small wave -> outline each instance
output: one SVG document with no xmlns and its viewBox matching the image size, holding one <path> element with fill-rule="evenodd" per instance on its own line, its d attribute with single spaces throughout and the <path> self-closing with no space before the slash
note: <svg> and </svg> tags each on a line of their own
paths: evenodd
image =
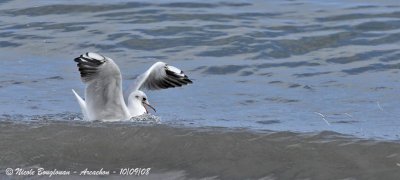
<svg viewBox="0 0 400 180">
<path fill-rule="evenodd" d="M 150 114 L 144 114 L 139 116 L 133 117 L 129 120 L 117 121 L 110 122 L 98 120 L 94 121 L 85 121 L 81 113 L 73 113 L 67 112 L 65 113 L 50 114 L 38 115 L 20 115 L 16 114 L 12 115 L 4 114 L 0 115 L 0 122 L 19 123 L 63 123 L 67 122 L 84 123 L 96 122 L 101 123 L 111 123 L 111 124 L 115 123 L 130 124 L 134 125 L 135 124 L 160 124 L 161 122 L 161 118 L 157 116 Z"/>
<path fill-rule="evenodd" d="M 86 168 L 115 170 L 119 167 L 152 167 L 152 173 L 179 171 L 184 172 L 185 178 L 192 178 L 217 177 L 217 179 L 241 179 L 252 178 L 256 179 L 272 175 L 278 179 L 295 179 L 299 176 L 312 179 L 322 179 L 326 177 L 363 179 L 367 177 L 386 177 L 386 179 L 394 179 L 400 175 L 396 163 L 400 162 L 399 150 L 400 144 L 396 142 L 382 142 L 370 140 L 362 140 L 346 136 L 330 131 L 308 134 L 301 134 L 290 132 L 269 132 L 257 133 L 241 130 L 230 131 L 219 128 L 204 128 L 196 129 L 171 127 L 163 125 L 149 126 L 127 126 L 126 124 L 110 123 L 98 125 L 83 125 L 67 123 L 53 123 L 33 128 L 31 124 L 12 124 L 0 122 L 0 145 L 8 148 L 0 148 L 0 170 L 10 167 L 42 167 L 48 169 L 61 169 L 82 170 Z M 279 121 L 272 120 L 259 122 L 263 124 L 279 124 Z"/>
<path fill-rule="evenodd" d="M 143 114 L 145 115 L 135 116 L 137 117 L 132 117 L 130 120 L 134 122 L 138 122 L 152 124 L 157 124 L 161 123 L 161 118 L 157 116 L 150 114 Z"/>
</svg>

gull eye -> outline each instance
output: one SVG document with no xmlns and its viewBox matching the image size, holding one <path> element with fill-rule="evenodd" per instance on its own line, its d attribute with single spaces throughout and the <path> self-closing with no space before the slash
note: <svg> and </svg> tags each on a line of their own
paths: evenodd
<svg viewBox="0 0 400 180">
<path fill-rule="evenodd" d="M 144 96 L 143 101 L 146 101 L 146 98 Z"/>
</svg>

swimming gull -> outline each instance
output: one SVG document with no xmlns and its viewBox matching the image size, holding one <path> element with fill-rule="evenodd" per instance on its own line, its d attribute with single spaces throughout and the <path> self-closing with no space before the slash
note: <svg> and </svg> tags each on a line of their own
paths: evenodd
<svg viewBox="0 0 400 180">
<path fill-rule="evenodd" d="M 79 104 L 85 120 L 96 120 L 111 121 L 128 120 L 133 117 L 148 113 L 146 106 L 156 111 L 149 103 L 146 94 L 141 90 L 157 90 L 178 87 L 192 83 L 188 76 L 184 74 L 182 70 L 162 62 L 157 62 L 150 67 L 147 71 L 137 77 L 129 89 L 124 97 L 122 90 L 122 77 L 118 66 L 111 58 L 92 52 L 88 52 L 74 59 L 80 71 L 81 80 L 86 84 L 85 95 L 85 99 L 81 98 L 72 88 L 72 90 Z"/>
</svg>

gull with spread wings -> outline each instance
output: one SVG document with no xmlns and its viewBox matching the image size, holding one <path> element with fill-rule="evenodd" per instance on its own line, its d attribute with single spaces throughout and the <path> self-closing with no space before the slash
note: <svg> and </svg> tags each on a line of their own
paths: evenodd
<svg viewBox="0 0 400 180">
<path fill-rule="evenodd" d="M 82 81 L 86 84 L 85 95 L 85 99 L 81 98 L 72 88 L 72 90 L 80 106 L 85 120 L 96 120 L 111 121 L 128 120 L 133 117 L 148 113 L 147 107 L 156 110 L 149 104 L 147 96 L 142 90 L 157 90 L 178 87 L 193 83 L 180 69 L 162 62 L 157 62 L 150 67 L 147 71 L 137 77 L 134 82 L 130 87 L 130 91 L 128 92 L 126 97 L 124 97 L 122 89 L 122 77 L 118 66 L 111 58 L 92 52 L 88 52 L 74 59 L 79 69 Z"/>
</svg>

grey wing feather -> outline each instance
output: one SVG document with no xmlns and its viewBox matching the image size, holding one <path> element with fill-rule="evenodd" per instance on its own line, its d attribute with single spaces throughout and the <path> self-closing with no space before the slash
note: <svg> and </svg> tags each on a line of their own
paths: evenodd
<svg viewBox="0 0 400 180">
<path fill-rule="evenodd" d="M 153 65 L 144 73 L 138 77 L 136 79 L 132 87 L 131 88 L 131 92 L 137 90 L 144 90 L 142 89 L 154 90 L 165 89 L 169 88 L 180 87 L 184 85 L 191 84 L 192 82 L 188 77 L 188 76 L 183 73 L 183 71 L 173 66 L 171 66 L 163 62 L 158 62 Z"/>
</svg>

